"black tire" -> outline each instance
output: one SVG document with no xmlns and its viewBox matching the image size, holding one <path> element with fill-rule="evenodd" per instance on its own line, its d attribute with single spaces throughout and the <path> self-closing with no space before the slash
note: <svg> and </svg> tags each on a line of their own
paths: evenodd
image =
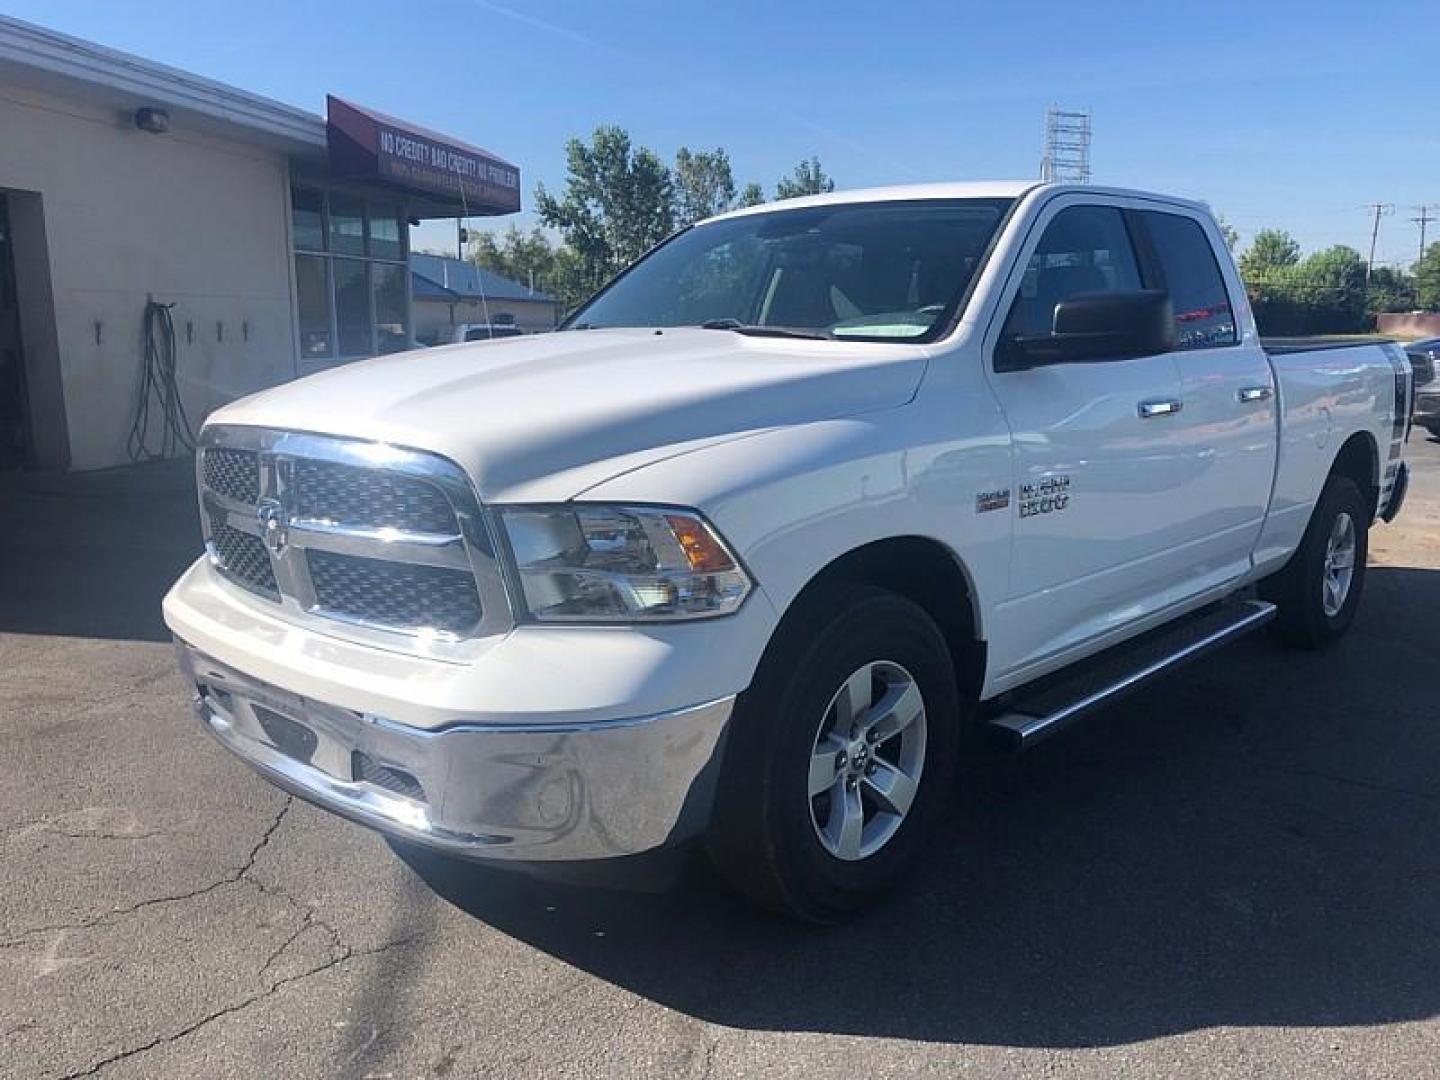
<svg viewBox="0 0 1440 1080">
<path fill-rule="evenodd" d="M 1262 597 L 1278 605 L 1277 618 L 1271 623 L 1274 636 L 1287 645 L 1310 650 L 1324 649 L 1342 636 L 1353 622 L 1363 591 L 1368 549 L 1368 530 L 1372 522 L 1371 510 L 1354 481 L 1345 476 L 1333 475 L 1326 482 L 1298 549 L 1283 569 L 1260 584 Z M 1333 612 L 1326 611 L 1325 588 L 1327 553 L 1331 536 L 1341 515 L 1349 515 L 1354 527 L 1353 572 L 1342 604 Z"/>
<path fill-rule="evenodd" d="M 716 868 L 735 888 L 767 908 L 809 921 L 830 923 L 871 904 L 892 888 L 916 859 L 952 792 L 962 710 L 949 649 L 938 627 L 920 606 L 896 594 L 866 586 L 825 586 L 800 599 L 777 632 L 750 689 L 740 696 L 733 717 L 707 846 Z M 826 849 L 812 811 L 829 806 L 830 793 L 812 797 L 808 789 L 812 756 L 826 719 L 833 720 L 832 700 L 857 670 L 884 661 L 875 671 L 909 675 L 923 702 L 924 752 L 914 799 L 888 840 L 869 856 L 847 862 Z M 875 790 L 863 773 L 854 782 L 867 816 L 876 812 Z M 876 744 L 876 755 L 892 755 L 902 736 Z"/>
</svg>

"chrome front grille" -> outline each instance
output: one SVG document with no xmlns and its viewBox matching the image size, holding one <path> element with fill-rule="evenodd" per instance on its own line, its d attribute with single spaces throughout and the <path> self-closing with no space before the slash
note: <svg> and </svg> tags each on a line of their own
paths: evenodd
<svg viewBox="0 0 1440 1080">
<path fill-rule="evenodd" d="M 411 637 L 405 648 L 444 656 L 469 639 L 507 628 L 510 614 L 484 515 L 468 480 L 458 466 L 436 455 L 380 444 L 265 429 L 207 426 L 197 471 L 210 560 L 227 580 L 286 609 L 343 623 L 345 634 L 393 645 L 401 634 Z"/>
<path fill-rule="evenodd" d="M 307 552 L 307 563 L 316 598 L 316 611 L 372 624 L 418 629 L 433 628 L 461 636 L 478 624 L 482 613 L 473 575 L 466 571 L 431 566 L 415 565 L 314 550 Z"/>
<path fill-rule="evenodd" d="M 258 537 L 234 528 L 224 522 L 212 520 L 210 548 L 214 562 L 231 579 L 252 590 L 278 599 L 278 590 L 269 555 L 263 543 Z"/>
<path fill-rule="evenodd" d="M 252 504 L 258 502 L 260 489 L 260 463 L 258 453 L 251 450 L 217 447 L 206 452 L 203 456 L 203 481 L 207 488 L 223 496 L 243 503 Z"/>
<path fill-rule="evenodd" d="M 458 530 L 455 513 L 441 491 L 426 481 L 364 468 L 314 460 L 298 460 L 293 463 L 291 486 L 294 493 L 294 512 L 297 517 L 370 528 L 392 528 L 422 533 L 455 534 Z"/>
</svg>

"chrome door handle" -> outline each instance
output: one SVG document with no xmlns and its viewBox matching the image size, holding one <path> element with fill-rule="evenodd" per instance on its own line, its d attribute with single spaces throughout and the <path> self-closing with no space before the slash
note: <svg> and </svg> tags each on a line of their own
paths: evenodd
<svg viewBox="0 0 1440 1080">
<path fill-rule="evenodd" d="M 1250 403 L 1266 401 L 1272 397 L 1273 391 L 1269 386 L 1261 386 L 1257 387 L 1245 387 L 1237 390 L 1237 398 L 1240 403 Z"/>
<path fill-rule="evenodd" d="M 1174 399 L 1154 400 L 1140 402 L 1138 406 L 1138 413 L 1141 418 L 1146 419 L 1176 414 L 1182 410 L 1182 401 Z"/>
</svg>

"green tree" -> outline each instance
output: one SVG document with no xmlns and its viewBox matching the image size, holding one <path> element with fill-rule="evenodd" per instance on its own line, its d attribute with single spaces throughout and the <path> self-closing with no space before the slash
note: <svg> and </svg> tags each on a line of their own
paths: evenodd
<svg viewBox="0 0 1440 1080">
<path fill-rule="evenodd" d="M 752 182 L 746 185 L 739 197 L 739 205 L 747 207 L 759 205 L 766 201 L 763 189 L 760 184 Z"/>
<path fill-rule="evenodd" d="M 1312 332 L 1329 333 L 1363 330 L 1367 328 L 1366 262 L 1357 250 L 1344 245 L 1336 245 L 1309 255 L 1297 267 L 1298 284 L 1305 290 L 1304 300 L 1311 313 Z"/>
<path fill-rule="evenodd" d="M 1426 248 L 1421 258 L 1415 265 L 1414 279 L 1416 288 L 1416 298 L 1419 308 L 1428 311 L 1440 311 L 1440 243 L 1433 243 Z"/>
<path fill-rule="evenodd" d="M 777 183 L 776 198 L 781 200 L 798 197 L 833 192 L 835 185 L 833 179 L 824 172 L 818 157 L 813 156 L 797 164 L 791 177 L 784 177 Z"/>
<path fill-rule="evenodd" d="M 1367 300 L 1367 311 L 1371 316 L 1386 312 L 1401 312 L 1413 310 L 1416 306 L 1416 283 L 1413 277 L 1399 268 L 1378 266 L 1373 269 Z"/>
<path fill-rule="evenodd" d="M 574 286 L 584 295 L 592 292 L 674 230 L 674 185 L 670 171 L 652 150 L 633 147 L 627 131 L 616 126 L 597 127 L 589 144 L 573 138 L 566 143 L 567 175 L 564 193 L 558 197 L 548 192 L 542 183 L 536 187 L 536 205 L 542 223 L 558 229 L 573 257 Z"/>
<path fill-rule="evenodd" d="M 1239 258 L 1240 272 L 1247 282 L 1264 280 L 1274 277 L 1274 272 L 1298 264 L 1300 257 L 1300 246 L 1289 233 L 1283 230 L 1265 229 L 1256 234 L 1249 247 Z"/>
<path fill-rule="evenodd" d="M 735 201 L 736 189 L 728 154 L 722 147 L 711 151 L 692 151 L 682 146 L 676 154 L 673 176 L 675 199 L 674 217 L 676 225 L 685 226 L 728 210 Z"/>
<path fill-rule="evenodd" d="M 512 223 L 503 233 L 472 231 L 467 257 L 473 263 L 525 285 L 547 292 L 553 291 L 552 279 L 555 275 L 556 249 L 544 232 L 537 227 L 524 234 Z"/>
</svg>

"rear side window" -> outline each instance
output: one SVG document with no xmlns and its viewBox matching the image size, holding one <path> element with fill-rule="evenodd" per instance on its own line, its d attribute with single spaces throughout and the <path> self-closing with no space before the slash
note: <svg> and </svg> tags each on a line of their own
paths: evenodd
<svg viewBox="0 0 1440 1080">
<path fill-rule="evenodd" d="M 1122 212 L 1111 206 L 1073 206 L 1062 210 L 1049 222 L 1027 266 L 1004 329 L 1004 337 L 1036 337 L 1052 333 L 1055 305 L 1077 294 L 1136 290 L 1142 287 L 1140 273 Z"/>
<path fill-rule="evenodd" d="M 1212 246 L 1199 222 L 1189 217 L 1154 211 L 1143 211 L 1142 215 L 1174 306 L 1177 349 L 1207 348 L 1235 344 L 1237 337 L 1234 315 Z"/>
</svg>

